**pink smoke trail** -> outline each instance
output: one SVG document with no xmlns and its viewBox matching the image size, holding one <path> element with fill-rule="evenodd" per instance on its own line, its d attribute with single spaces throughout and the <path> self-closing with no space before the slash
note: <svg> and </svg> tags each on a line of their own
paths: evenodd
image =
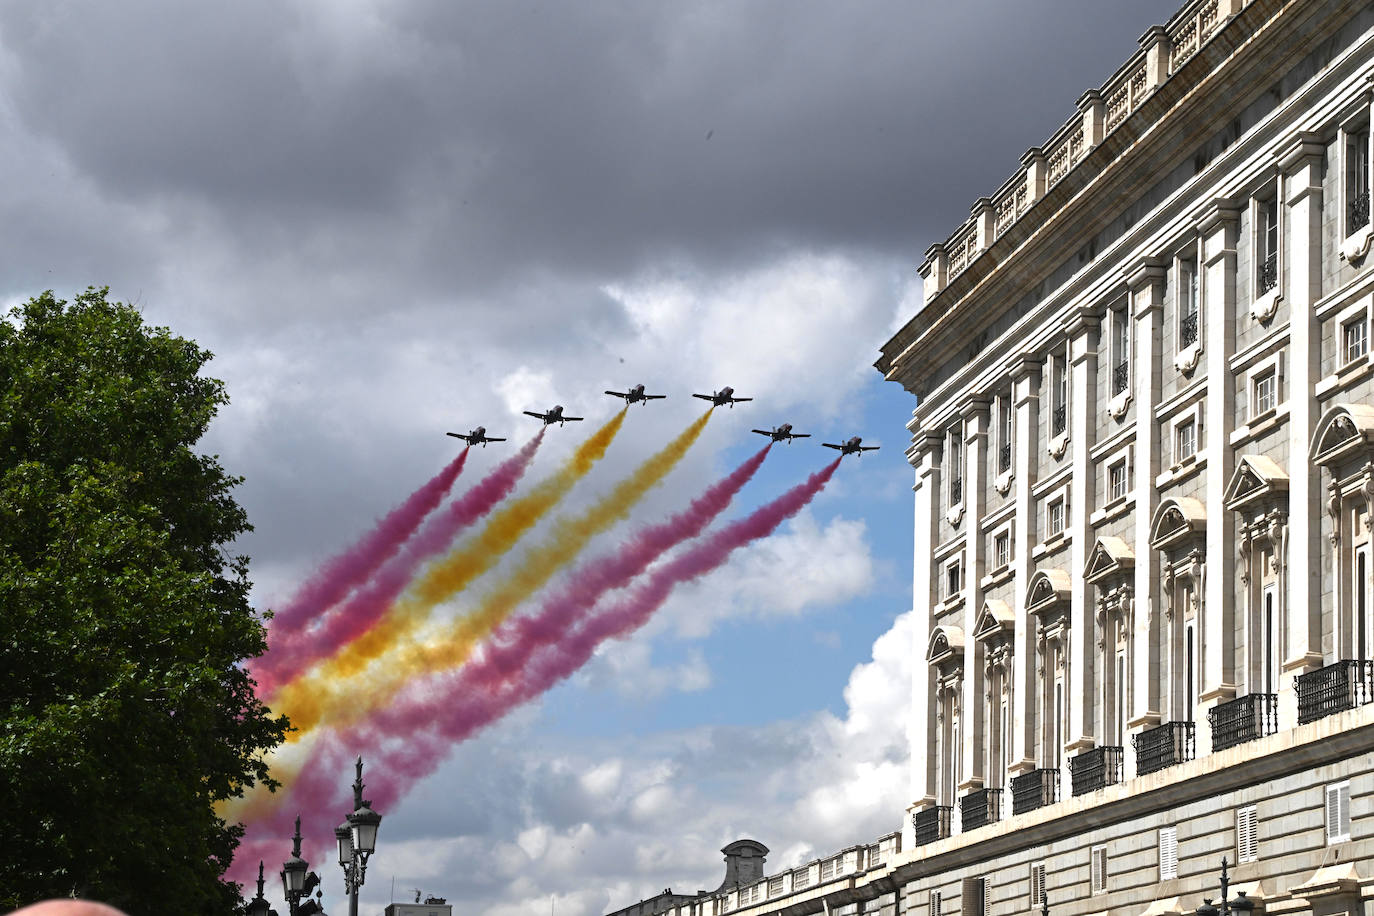
<svg viewBox="0 0 1374 916">
<path fill-rule="evenodd" d="M 424 518 L 440 504 L 464 466 L 470 447 L 465 447 L 455 459 L 387 515 L 354 545 L 320 567 L 282 608 L 277 609 L 271 623 L 271 637 L 279 642 L 299 634 L 309 626 L 318 614 L 330 607 L 384 563 L 416 529 Z"/>
<path fill-rule="evenodd" d="M 448 748 L 544 692 L 580 668 L 604 640 L 625 635 L 643 625 L 666 600 L 675 587 L 698 578 L 722 565 L 736 549 L 771 534 L 783 521 L 797 513 L 819 493 L 840 465 L 837 459 L 799 485 L 740 520 L 731 523 L 655 571 L 648 581 L 617 603 L 595 615 L 565 639 L 559 630 L 540 631 L 546 639 L 519 643 L 527 661 L 520 675 L 511 679 L 511 656 L 516 644 L 494 648 L 482 659 L 417 685 L 394 705 L 365 724 L 323 739 L 330 750 L 322 757 L 342 759 L 362 748 L 364 754 L 380 755 L 375 783 L 368 793 L 376 808 L 393 807 L 411 786 L 436 768 Z M 276 833 L 313 802 L 315 789 L 322 781 L 314 759 L 292 788 L 309 800 L 280 806 L 272 817 Z M 332 810 L 347 801 L 337 789 Z"/>
<path fill-rule="evenodd" d="M 498 465 L 486 477 L 433 518 L 378 574 L 308 636 L 275 646 L 253 667 L 260 697 L 268 697 L 283 683 L 363 633 L 378 620 L 390 604 L 411 581 L 421 564 L 448 546 L 460 531 L 484 516 L 511 493 L 527 469 L 544 436 L 543 428 L 518 453 Z"/>
</svg>

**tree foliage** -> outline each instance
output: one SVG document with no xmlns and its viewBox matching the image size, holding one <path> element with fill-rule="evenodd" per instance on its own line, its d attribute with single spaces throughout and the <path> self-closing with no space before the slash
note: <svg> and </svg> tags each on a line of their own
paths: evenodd
<svg viewBox="0 0 1374 916">
<path fill-rule="evenodd" d="M 47 293 L 13 309 L 0 330 L 0 747 L 0 908 L 73 893 L 105 900 L 132 913 L 228 913 L 237 903 L 237 886 L 222 880 L 242 830 L 216 816 L 215 803 L 269 777 L 261 753 L 281 742 L 287 724 L 259 703 L 241 662 L 265 650 L 264 630 L 248 602 L 247 560 L 225 551 L 250 525 L 230 492 L 240 481 L 193 447 L 227 397 L 222 382 L 199 374 L 211 355 L 193 342 L 145 325 L 138 311 L 92 288 L 68 304 Z"/>
</svg>

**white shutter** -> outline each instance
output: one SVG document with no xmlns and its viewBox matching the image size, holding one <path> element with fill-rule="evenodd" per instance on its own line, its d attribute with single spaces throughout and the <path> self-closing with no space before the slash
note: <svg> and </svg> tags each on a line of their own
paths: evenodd
<svg viewBox="0 0 1374 916">
<path fill-rule="evenodd" d="M 1107 883 L 1107 858 L 1105 846 L 1097 846 L 1091 848 L 1090 854 L 1091 858 L 1091 893 L 1095 894 L 1105 892 Z"/>
<path fill-rule="evenodd" d="M 1030 866 L 1030 905 L 1032 909 L 1037 910 L 1041 907 L 1043 897 L 1045 890 L 1045 883 L 1046 867 L 1044 863 L 1035 863 Z"/>
<path fill-rule="evenodd" d="M 1252 862 L 1258 860 L 1258 846 L 1257 813 L 1256 806 L 1252 805 L 1236 809 L 1236 833 L 1238 862 L 1243 863 Z"/>
<path fill-rule="evenodd" d="M 1159 829 L 1159 858 L 1160 880 L 1169 880 L 1177 877 L 1177 830 L 1176 825 Z"/>
<path fill-rule="evenodd" d="M 1348 781 L 1326 787 L 1326 835 L 1328 843 L 1348 840 L 1350 835 L 1349 786 Z"/>
</svg>

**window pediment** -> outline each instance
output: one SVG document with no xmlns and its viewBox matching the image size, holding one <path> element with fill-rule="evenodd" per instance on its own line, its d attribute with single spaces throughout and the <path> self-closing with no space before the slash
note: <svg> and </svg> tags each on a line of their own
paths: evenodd
<svg viewBox="0 0 1374 916">
<path fill-rule="evenodd" d="M 1224 492 L 1224 504 L 1228 510 L 1239 511 L 1262 500 L 1287 494 L 1289 478 L 1285 471 L 1272 459 L 1262 455 L 1245 455 L 1238 459 L 1236 468 Z"/>
<path fill-rule="evenodd" d="M 1206 521 L 1204 504 L 1199 500 L 1187 497 L 1164 499 L 1157 509 L 1151 523 L 1150 540 L 1151 547 L 1156 550 L 1163 550 L 1191 540 L 1202 538 L 1205 534 Z"/>
<path fill-rule="evenodd" d="M 994 598 L 985 602 L 979 614 L 974 630 L 975 642 L 988 641 L 1004 636 L 1010 636 L 1014 631 L 1014 612 L 1006 602 Z"/>
<path fill-rule="evenodd" d="M 961 660 L 963 656 L 965 639 L 964 632 L 961 628 L 949 626 L 938 626 L 932 631 L 927 654 L 927 661 L 932 664 L 938 664 L 951 660 Z"/>
<path fill-rule="evenodd" d="M 1326 465 L 1355 454 L 1366 454 L 1374 452 L 1374 406 L 1363 404 L 1337 404 L 1328 409 L 1319 420 L 1312 441 L 1309 457 L 1314 464 Z"/>
<path fill-rule="evenodd" d="M 1027 593 L 1026 610 L 1033 614 L 1039 614 L 1061 605 L 1067 604 L 1071 598 L 1071 580 L 1068 573 L 1059 569 L 1042 569 L 1035 572 L 1029 583 Z"/>
<path fill-rule="evenodd" d="M 1124 539 L 1113 536 L 1105 536 L 1098 539 L 1089 555 L 1084 571 L 1084 580 L 1096 584 L 1112 577 L 1129 573 L 1134 567 L 1135 556 L 1129 545 Z"/>
</svg>

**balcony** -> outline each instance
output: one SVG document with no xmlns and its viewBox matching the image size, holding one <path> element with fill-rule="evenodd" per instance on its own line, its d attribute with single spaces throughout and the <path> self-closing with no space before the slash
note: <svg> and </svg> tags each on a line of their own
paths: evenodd
<svg viewBox="0 0 1374 916">
<path fill-rule="evenodd" d="M 1221 750 L 1274 733 L 1277 729 L 1277 696 L 1273 694 L 1249 694 L 1218 705 L 1209 711 L 1213 751 Z"/>
<path fill-rule="evenodd" d="M 1298 722 L 1303 724 L 1374 701 L 1374 661 L 1354 660 L 1341 660 L 1325 667 L 1299 676 L 1294 680 L 1298 703 Z"/>
<path fill-rule="evenodd" d="M 1257 294 L 1261 296 L 1274 289 L 1278 284 L 1277 255 L 1271 252 L 1265 259 L 1259 268 Z"/>
<path fill-rule="evenodd" d="M 1137 774 L 1144 775 L 1193 759 L 1195 746 L 1194 724 L 1191 720 L 1166 723 L 1133 735 L 1133 740 L 1137 761 Z"/>
<path fill-rule="evenodd" d="M 1036 769 L 1013 778 L 1011 785 L 1013 814 L 1019 814 L 1034 810 L 1055 803 L 1058 799 L 1059 770 L 1053 769 Z"/>
<path fill-rule="evenodd" d="M 1067 418 L 1067 404 L 1061 404 L 1053 409 L 1052 416 L 1052 435 L 1057 436 L 1065 433 Z"/>
<path fill-rule="evenodd" d="M 1115 366 L 1112 373 L 1112 395 L 1114 396 L 1126 391 L 1129 383 L 1129 361 L 1122 361 Z"/>
<path fill-rule="evenodd" d="M 1012 446 L 1009 442 L 1001 445 L 999 449 L 998 466 L 999 472 L 1005 472 L 1011 469 Z"/>
<path fill-rule="evenodd" d="M 1370 192 L 1366 190 L 1354 196 L 1349 205 L 1348 212 L 1347 234 L 1352 234 L 1368 225 L 1370 218 Z"/>
<path fill-rule="evenodd" d="M 1002 790 L 985 788 L 971 791 L 960 799 L 962 831 L 966 832 L 1000 820 L 1000 811 Z"/>
<path fill-rule="evenodd" d="M 932 806 L 913 813 L 912 818 L 915 844 L 919 846 L 946 838 L 950 835 L 952 806 Z"/>
<path fill-rule="evenodd" d="M 1069 759 L 1069 763 L 1071 775 L 1073 796 L 1078 796 L 1121 782 L 1124 754 L 1123 748 L 1119 746 L 1104 746 L 1090 749 Z"/>
<path fill-rule="evenodd" d="M 1196 310 L 1181 317 L 1179 325 L 1179 348 L 1183 349 L 1193 345 L 1198 341 L 1199 321 L 1199 314 Z"/>
</svg>

